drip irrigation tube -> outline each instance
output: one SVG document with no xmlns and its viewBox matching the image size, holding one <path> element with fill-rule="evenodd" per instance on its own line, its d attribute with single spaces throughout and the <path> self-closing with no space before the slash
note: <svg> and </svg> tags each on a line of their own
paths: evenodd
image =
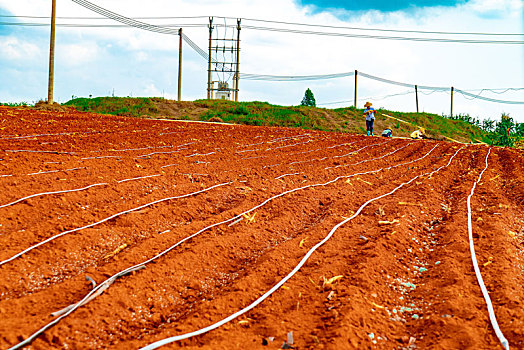
<svg viewBox="0 0 524 350">
<path fill-rule="evenodd" d="M 205 154 L 196 153 L 189 155 L 184 156 L 186 157 L 202 156 L 212 155 L 210 154 L 214 154 L 217 152 L 212 151 L 214 152 L 205 153 Z"/>
<path fill-rule="evenodd" d="M 63 190 L 59 191 L 47 192 L 39 193 L 28 196 L 3 205 L 0 205 L 0 208 L 2 208 L 10 206 L 21 202 L 28 199 L 46 195 L 48 195 L 66 193 L 81 191 L 97 186 L 104 186 L 109 184 L 107 183 L 96 183 L 98 184 L 94 184 L 81 188 L 74 189 L 68 190 Z"/>
<path fill-rule="evenodd" d="M 231 218 L 208 226 L 181 240 L 162 252 L 147 260 L 123 270 L 115 274 L 96 286 L 81 300 L 77 303 L 72 305 L 70 309 L 65 313 L 35 332 L 25 340 L 7 350 L 19 349 L 29 344 L 37 337 L 48 329 L 52 327 L 73 312 L 79 307 L 87 302 L 96 293 L 102 288 L 107 288 L 107 285 L 112 284 L 116 279 L 140 268 L 166 254 L 183 243 L 191 239 L 212 228 L 235 221 L 275 199 L 294 192 L 309 188 L 324 186 L 331 184 L 341 179 L 361 175 L 375 173 L 384 170 L 388 170 L 405 165 L 407 165 L 426 158 L 439 145 L 437 144 L 423 156 L 408 162 L 388 167 L 344 176 L 340 176 L 330 181 L 324 183 L 308 185 L 283 192 L 267 199 L 254 207 L 243 212 Z M 208 326 L 206 332 L 220 326 Z M 448 166 L 453 158 L 462 148 L 460 148 L 450 159 L 447 165 Z M 252 308 L 262 301 L 257 301 L 250 307 Z M 445 166 L 442 166 L 430 174 L 432 174 Z M 411 182 L 422 175 L 419 175 L 410 181 Z M 237 312 L 235 318 L 242 313 Z M 249 310 L 245 308 L 243 313 Z M 224 184 L 214 186 L 223 186 Z M 369 204 L 366 201 L 365 205 Z"/>
<path fill-rule="evenodd" d="M 157 154 L 170 154 L 179 152 L 183 149 L 178 149 L 173 151 L 157 152 L 153 152 L 148 154 L 142 155 L 135 157 L 136 158 L 144 158 Z"/>
<path fill-rule="evenodd" d="M 498 324 L 489 294 L 483 280 L 477 260 L 474 246 L 472 225 L 471 202 L 471 198 L 473 195 L 476 187 L 488 167 L 488 158 L 492 149 L 490 147 L 485 159 L 485 167 L 480 174 L 477 180 L 473 185 L 470 194 L 467 199 L 468 221 L 468 230 L 470 251 L 476 276 L 487 306 L 491 324 L 497 336 L 503 347 L 507 350 L 509 350 L 509 342 L 504 336 L 499 327 Z"/>
<path fill-rule="evenodd" d="M 77 170 L 88 169 L 85 167 L 77 167 L 79 168 L 74 168 L 61 170 L 43 171 L 44 172 L 40 171 L 35 173 L 26 174 L 25 176 L 30 176 L 46 174 L 52 173 L 63 172 L 73 171 Z M 23 174 L 22 176 L 24 176 Z"/>
<path fill-rule="evenodd" d="M 449 166 L 452 160 L 462 148 L 457 150 L 446 165 L 435 170 L 424 174 L 418 175 L 408 181 L 401 184 L 389 192 L 374 198 L 368 200 L 350 217 L 340 222 L 332 228 L 330 232 L 322 240 L 309 250 L 292 271 L 269 290 L 251 304 L 244 308 L 216 323 L 196 331 L 164 339 L 153 343 L 141 348 L 141 350 L 153 350 L 173 342 L 189 338 L 206 333 L 219 327 L 229 322 L 252 309 L 262 302 L 282 286 L 286 282 L 297 273 L 315 251 L 332 237 L 336 230 L 349 221 L 353 219 L 360 214 L 363 209 L 369 204 L 387 196 L 391 195 L 403 187 L 408 185 L 420 177 L 432 174 L 431 175 L 445 167 Z"/>
<path fill-rule="evenodd" d="M 153 175 L 150 175 L 146 176 L 138 177 L 127 179 L 125 179 L 117 181 L 117 183 L 121 183 L 131 181 L 142 179 L 155 177 L 162 176 L 162 174 L 157 174 Z"/>
<path fill-rule="evenodd" d="M 393 154 L 403 149 L 412 144 L 414 144 L 411 142 L 395 150 L 381 156 L 377 158 L 371 159 L 362 160 L 362 161 L 356 163 L 350 164 L 336 165 L 338 166 L 328 167 L 324 168 L 324 170 L 333 169 L 343 167 L 352 166 L 360 164 L 367 162 L 385 158 L 385 157 Z"/>
<path fill-rule="evenodd" d="M 328 159 L 343 158 L 354 154 L 357 153 L 366 148 L 371 147 L 377 146 L 386 143 L 384 142 L 379 142 L 381 143 L 376 143 L 364 146 L 354 151 L 341 155 L 329 157 L 318 158 L 292 162 L 287 165 L 289 165 L 305 163 L 316 161 L 322 161 Z"/>
<path fill-rule="evenodd" d="M 101 133 L 97 131 L 95 132 L 71 132 L 65 133 L 45 134 L 28 135 L 20 136 L 16 136 L 0 138 L 0 140 L 5 140 L 22 139 L 39 137 L 54 136 L 62 136 L 69 135 L 82 134 L 86 134 Z"/>
<path fill-rule="evenodd" d="M 74 152 L 56 151 L 37 150 L 5 150 L 5 152 L 14 153 L 44 153 L 59 154 L 76 155 L 76 153 Z"/>
<path fill-rule="evenodd" d="M 241 147 L 247 147 L 265 144 L 269 144 L 279 142 L 283 142 L 289 140 L 311 136 L 311 134 L 303 134 L 299 135 L 286 137 L 277 138 L 270 141 L 266 141 L 252 144 L 244 145 Z"/>
<path fill-rule="evenodd" d="M 187 194 L 165 198 L 148 203 L 135 208 L 120 212 L 116 214 L 112 215 L 94 223 L 86 225 L 82 227 L 62 232 L 51 237 L 39 243 L 29 247 L 22 251 L 7 259 L 0 262 L 0 267 L 5 264 L 16 259 L 17 258 L 30 251 L 49 242 L 67 234 L 75 232 L 98 225 L 119 216 L 136 211 L 140 210 L 149 206 L 170 200 L 184 198 L 188 197 L 205 192 L 218 187 L 227 185 L 232 183 L 227 181 L 227 183 L 223 183 L 212 186 L 205 189 Z"/>
<path fill-rule="evenodd" d="M 113 158 L 119 158 L 119 159 L 123 157 L 119 156 L 96 156 L 94 157 L 89 157 L 81 158 L 81 160 L 87 160 L 96 159 Z"/>
</svg>

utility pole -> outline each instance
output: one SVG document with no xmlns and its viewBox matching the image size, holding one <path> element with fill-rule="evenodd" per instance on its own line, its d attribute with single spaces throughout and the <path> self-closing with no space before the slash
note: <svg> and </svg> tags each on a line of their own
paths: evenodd
<svg viewBox="0 0 524 350">
<path fill-rule="evenodd" d="M 48 104 L 53 104 L 53 96 L 54 74 L 54 64 L 55 42 L 55 34 L 56 12 L 56 0 L 52 0 L 51 28 L 50 39 L 50 45 L 49 68 L 48 92 Z"/>
<path fill-rule="evenodd" d="M 234 90 L 235 96 L 235 102 L 238 102 L 239 82 L 239 62 L 240 42 L 240 41 L 241 19 L 237 19 L 237 35 L 236 56 L 236 64 L 235 85 Z"/>
<path fill-rule="evenodd" d="M 416 101 L 416 112 L 419 113 L 418 95 L 418 87 L 419 86 L 415 85 Z"/>
<path fill-rule="evenodd" d="M 179 51 L 178 80 L 178 101 L 181 101 L 181 93 L 182 75 L 182 52 L 183 36 L 183 32 L 181 27 L 179 30 Z"/>
<path fill-rule="evenodd" d="M 451 87 L 451 105 L 450 118 L 454 117 L 453 116 L 453 97 L 454 87 Z"/>
<path fill-rule="evenodd" d="M 212 96 L 211 83 L 211 69 L 212 61 L 211 63 L 212 57 L 212 42 L 213 22 L 213 17 L 209 17 L 209 51 L 208 56 L 209 54 L 208 61 L 208 80 L 207 97 L 208 101 Z"/>
<path fill-rule="evenodd" d="M 354 104 L 355 110 L 357 107 L 357 77 L 358 73 L 356 69 L 355 71 L 354 76 L 355 77 L 354 82 Z"/>
</svg>

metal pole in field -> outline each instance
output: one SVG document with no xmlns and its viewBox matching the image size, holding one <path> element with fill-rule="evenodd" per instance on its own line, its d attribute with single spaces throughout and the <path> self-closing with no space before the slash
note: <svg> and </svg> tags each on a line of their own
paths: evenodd
<svg viewBox="0 0 524 350">
<path fill-rule="evenodd" d="M 239 82 L 239 62 L 240 42 L 241 21 L 241 19 L 237 19 L 237 35 L 236 56 L 236 64 L 235 85 L 234 93 L 235 97 L 235 102 L 238 102 Z"/>
<path fill-rule="evenodd" d="M 182 54 L 183 32 L 181 27 L 179 30 L 179 56 L 178 75 L 178 101 L 181 101 L 181 93 L 182 73 Z"/>
<path fill-rule="evenodd" d="M 50 39 L 50 46 L 49 65 L 49 69 L 48 92 L 48 104 L 53 104 L 53 96 L 54 74 L 54 62 L 55 40 L 55 33 L 56 11 L 56 0 L 52 0 L 51 28 Z"/>
<path fill-rule="evenodd" d="M 211 99 L 212 92 L 211 89 L 211 77 L 212 71 L 211 73 L 212 47 L 212 41 L 213 21 L 213 17 L 209 17 L 209 47 L 208 68 L 208 78 L 207 95 L 207 99 Z"/>
<path fill-rule="evenodd" d="M 355 71 L 354 76 L 355 77 L 354 82 L 354 104 L 355 110 L 357 107 L 357 77 L 358 73 L 356 69 Z"/>
<path fill-rule="evenodd" d="M 453 97 L 454 87 L 451 87 L 451 107 L 450 116 L 452 119 L 453 115 Z"/>
<path fill-rule="evenodd" d="M 416 101 L 416 112 L 419 113 L 418 95 L 418 87 L 419 86 L 415 85 Z"/>
</svg>

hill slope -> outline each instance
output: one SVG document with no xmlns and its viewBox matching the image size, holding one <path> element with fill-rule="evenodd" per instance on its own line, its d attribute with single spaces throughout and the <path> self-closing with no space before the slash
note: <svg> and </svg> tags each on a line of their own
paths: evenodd
<svg viewBox="0 0 524 350">
<path fill-rule="evenodd" d="M 352 108 L 326 109 L 322 108 L 299 106 L 284 106 L 272 105 L 266 102 L 236 102 L 220 100 L 199 100 L 194 102 L 169 100 L 161 98 L 137 98 L 100 97 L 96 98 L 79 98 L 69 101 L 64 105 L 73 107 L 80 111 L 84 111 L 136 117 L 178 119 L 200 121 L 222 121 L 229 123 L 252 125 L 295 127 L 317 130 L 357 133 L 365 133 L 365 123 L 362 116 L 362 110 Z M 440 139 L 450 138 L 462 142 L 486 142 L 486 134 L 479 128 L 459 120 L 452 120 L 435 114 L 423 113 L 404 113 L 385 110 L 379 110 L 375 125 L 376 134 L 380 134 L 383 129 L 388 128 L 393 129 L 393 135 L 406 137 L 419 126 L 424 127 L 430 136 Z"/>
</svg>

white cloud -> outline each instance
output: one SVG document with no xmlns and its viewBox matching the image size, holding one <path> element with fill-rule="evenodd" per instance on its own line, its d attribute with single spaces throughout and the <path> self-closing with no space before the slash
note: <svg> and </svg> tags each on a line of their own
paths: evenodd
<svg viewBox="0 0 524 350">
<path fill-rule="evenodd" d="M 162 94 L 162 92 L 156 87 L 154 83 L 150 83 L 143 88 L 143 92 L 148 96 L 161 96 Z"/>
<path fill-rule="evenodd" d="M 62 63 L 69 67 L 78 67 L 86 64 L 95 60 L 100 57 L 100 52 L 99 48 L 97 44 L 93 42 L 85 42 L 82 44 L 73 44 L 59 45 L 56 49 L 57 53 L 56 54 Z"/>
<path fill-rule="evenodd" d="M 32 43 L 25 41 L 20 40 L 15 37 L 0 37 L 0 59 L 4 59 L 10 61 L 16 61 L 18 65 L 19 61 L 29 62 L 36 59 L 41 56 L 41 52 L 38 46 Z"/>
</svg>

